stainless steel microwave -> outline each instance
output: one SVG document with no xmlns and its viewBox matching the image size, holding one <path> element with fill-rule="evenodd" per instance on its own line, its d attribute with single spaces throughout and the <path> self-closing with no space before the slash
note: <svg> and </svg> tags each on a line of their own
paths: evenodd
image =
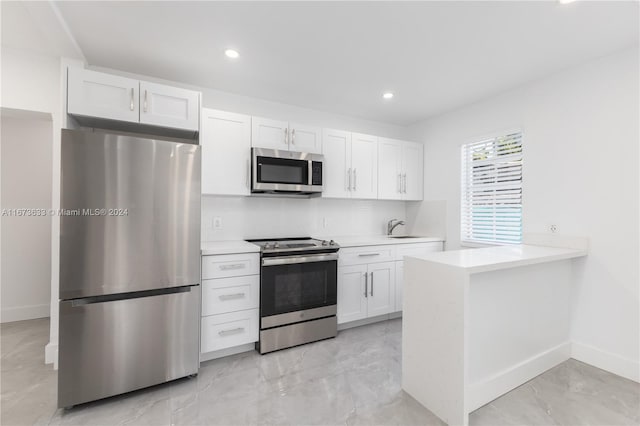
<svg viewBox="0 0 640 426">
<path fill-rule="evenodd" d="M 309 196 L 319 196 L 323 189 L 323 155 L 261 148 L 252 148 L 252 181 L 251 192 L 255 194 L 275 194 Z"/>
</svg>

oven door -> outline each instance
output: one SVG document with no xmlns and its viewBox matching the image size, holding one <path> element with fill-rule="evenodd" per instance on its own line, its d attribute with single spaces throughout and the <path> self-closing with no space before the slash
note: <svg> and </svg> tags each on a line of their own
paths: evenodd
<svg viewBox="0 0 640 426">
<path fill-rule="evenodd" d="M 336 314 L 337 290 L 337 253 L 318 254 L 262 258 L 260 303 L 261 329 L 303 321 L 330 316 Z"/>
</svg>

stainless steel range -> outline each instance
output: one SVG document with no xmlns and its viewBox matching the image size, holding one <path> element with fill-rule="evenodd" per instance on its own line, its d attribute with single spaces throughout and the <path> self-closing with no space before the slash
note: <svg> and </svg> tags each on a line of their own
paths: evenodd
<svg viewBox="0 0 640 426">
<path fill-rule="evenodd" d="M 332 241 L 320 240 L 309 238 L 290 238 L 286 239 L 247 240 L 261 247 L 260 321 L 260 336 L 257 348 L 261 354 L 336 336 L 337 332 L 336 304 L 337 300 L 337 266 L 339 245 Z"/>
</svg>

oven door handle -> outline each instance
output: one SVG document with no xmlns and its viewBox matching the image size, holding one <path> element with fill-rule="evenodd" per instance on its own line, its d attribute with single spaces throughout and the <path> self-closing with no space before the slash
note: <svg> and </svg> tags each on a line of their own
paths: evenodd
<svg viewBox="0 0 640 426">
<path fill-rule="evenodd" d="M 323 254 L 301 255 L 290 256 L 274 257 L 263 258 L 261 263 L 263 267 L 272 266 L 293 264 L 310 263 L 315 262 L 334 261 L 338 261 L 338 253 L 329 253 L 327 254 Z"/>
</svg>

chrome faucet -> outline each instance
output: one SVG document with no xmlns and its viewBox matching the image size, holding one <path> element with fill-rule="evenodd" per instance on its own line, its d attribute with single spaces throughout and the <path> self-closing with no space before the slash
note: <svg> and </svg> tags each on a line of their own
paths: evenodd
<svg viewBox="0 0 640 426">
<path fill-rule="evenodd" d="M 405 222 L 401 220 L 396 219 L 392 219 L 388 222 L 387 227 L 387 235 L 390 236 L 395 228 L 400 225 L 405 225 Z"/>
</svg>

